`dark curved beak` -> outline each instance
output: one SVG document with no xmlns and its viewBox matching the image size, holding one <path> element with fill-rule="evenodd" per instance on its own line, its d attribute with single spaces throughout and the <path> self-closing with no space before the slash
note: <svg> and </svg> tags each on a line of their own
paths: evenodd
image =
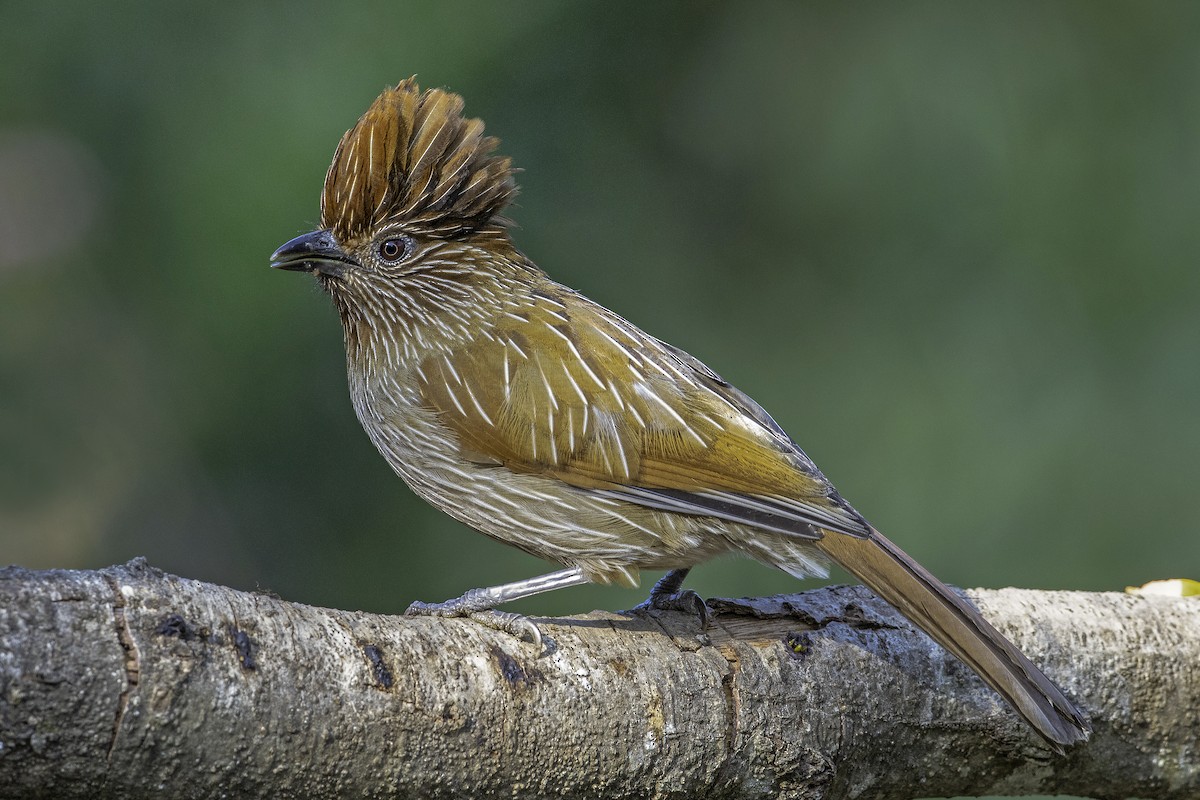
<svg viewBox="0 0 1200 800">
<path fill-rule="evenodd" d="M 271 267 L 286 270 L 307 272 L 341 277 L 348 267 L 357 267 L 357 263 L 339 246 L 332 234 L 325 230 L 319 230 L 296 237 L 275 250 L 271 257 Z"/>
</svg>

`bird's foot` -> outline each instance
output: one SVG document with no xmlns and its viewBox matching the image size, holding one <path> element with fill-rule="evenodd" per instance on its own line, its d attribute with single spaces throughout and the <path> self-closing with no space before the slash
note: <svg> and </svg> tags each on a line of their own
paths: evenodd
<svg viewBox="0 0 1200 800">
<path fill-rule="evenodd" d="M 666 573 L 652 588 L 648 599 L 631 610 L 634 613 L 644 616 L 653 611 L 674 610 L 697 616 L 701 622 L 702 630 L 709 628 L 712 612 L 701 597 L 693 591 L 680 589 L 691 568 L 677 568 Z"/>
<path fill-rule="evenodd" d="M 672 593 L 652 592 L 646 600 L 631 610 L 634 614 L 645 615 L 654 611 L 678 611 L 695 616 L 699 618 L 702 630 L 707 630 L 710 624 L 712 616 L 711 610 L 700 596 L 692 590 L 681 590 Z"/>
<path fill-rule="evenodd" d="M 466 617 L 488 627 L 510 634 L 539 646 L 545 645 L 549 649 L 553 648 L 553 642 L 543 636 L 537 625 L 527 617 L 518 614 L 496 611 L 496 606 L 555 589 L 587 583 L 588 579 L 577 566 L 548 574 L 497 586 L 471 589 L 459 597 L 442 603 L 431 603 L 415 602 L 405 611 L 408 616 Z"/>
<path fill-rule="evenodd" d="M 482 625 L 511 635 L 540 647 L 543 642 L 541 631 L 533 621 L 523 615 L 486 608 L 481 608 L 470 602 L 469 596 L 465 596 L 441 603 L 413 602 L 405 612 L 405 616 L 430 616 L 446 618 L 458 617 L 470 619 Z"/>
</svg>

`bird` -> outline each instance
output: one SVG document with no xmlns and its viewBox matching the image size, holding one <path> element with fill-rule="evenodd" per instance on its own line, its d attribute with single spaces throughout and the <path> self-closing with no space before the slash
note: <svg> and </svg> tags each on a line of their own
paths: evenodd
<svg viewBox="0 0 1200 800">
<path fill-rule="evenodd" d="M 533 622 L 495 607 L 534 594 L 586 583 L 637 586 L 641 570 L 668 570 L 650 593 L 649 608 L 687 602 L 680 586 L 691 568 L 723 553 L 741 554 L 800 578 L 826 575 L 829 562 L 838 563 L 975 672 L 1019 713 L 1056 752 L 1089 738 L 1090 724 L 1074 703 L 973 607 L 879 532 L 841 496 L 808 456 L 762 407 L 699 360 L 553 279 L 516 248 L 505 212 L 516 195 L 515 168 L 479 119 L 466 117 L 462 96 L 440 88 L 421 90 L 414 76 L 384 90 L 338 144 L 322 188 L 319 229 L 289 240 L 271 256 L 271 267 L 313 274 L 336 306 L 344 334 L 350 397 L 363 429 L 387 462 L 419 497 L 481 533 L 563 567 L 546 575 L 468 592 L 444 603 L 413 603 L 406 614 L 467 616 L 540 642 Z"/>
</svg>

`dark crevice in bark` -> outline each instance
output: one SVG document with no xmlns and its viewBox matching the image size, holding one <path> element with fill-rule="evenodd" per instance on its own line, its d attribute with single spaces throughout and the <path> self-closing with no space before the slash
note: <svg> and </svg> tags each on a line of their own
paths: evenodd
<svg viewBox="0 0 1200 800">
<path fill-rule="evenodd" d="M 126 602 L 120 586 L 114 577 L 106 573 L 102 573 L 112 593 L 113 601 L 111 606 L 115 631 L 125 656 L 124 664 L 126 683 L 119 695 L 108 752 L 110 761 L 116 745 L 131 693 L 136 690 L 140 679 L 140 654 L 131 634 L 126 615 Z"/>
</svg>

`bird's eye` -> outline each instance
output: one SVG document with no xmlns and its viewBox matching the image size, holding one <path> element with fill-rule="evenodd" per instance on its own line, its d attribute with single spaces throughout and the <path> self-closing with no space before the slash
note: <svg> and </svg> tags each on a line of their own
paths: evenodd
<svg viewBox="0 0 1200 800">
<path fill-rule="evenodd" d="M 412 238 L 405 236 L 385 240 L 379 245 L 378 250 L 380 257 L 385 261 L 389 263 L 394 263 L 402 259 L 409 254 L 412 246 Z"/>
</svg>

